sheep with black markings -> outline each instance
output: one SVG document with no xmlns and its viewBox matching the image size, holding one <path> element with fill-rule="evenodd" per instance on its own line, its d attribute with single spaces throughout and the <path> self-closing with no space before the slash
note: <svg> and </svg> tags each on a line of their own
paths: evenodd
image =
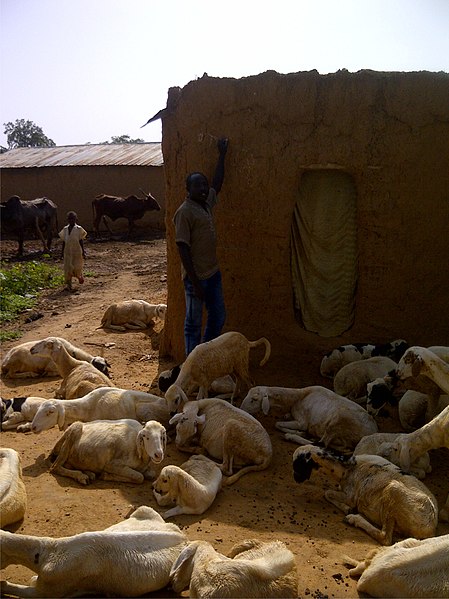
<svg viewBox="0 0 449 599">
<path fill-rule="evenodd" d="M 155 319 L 164 320 L 167 307 L 167 304 L 152 304 L 146 301 L 132 299 L 134 300 L 127 300 L 112 304 L 108 307 L 103 315 L 100 328 L 122 331 L 131 330 L 145 330 L 152 324 Z"/>
<path fill-rule="evenodd" d="M 60 372 L 51 357 L 42 355 L 33 354 L 29 351 L 40 341 L 29 341 L 21 344 L 10 349 L 4 357 L 1 367 L 2 376 L 9 378 L 25 378 L 48 377 L 59 376 Z M 94 356 L 83 350 L 77 347 L 65 339 L 60 337 L 54 337 L 51 339 L 57 339 L 65 348 L 69 355 L 78 360 L 90 363 L 101 372 L 109 377 L 108 367 L 110 366 L 103 356 Z"/>
<path fill-rule="evenodd" d="M 438 598 L 449 597 L 449 534 L 420 540 L 409 538 L 396 543 L 390 547 L 379 548 L 369 553 L 367 557 L 361 562 L 345 557 L 345 563 L 354 567 L 348 572 L 351 577 L 358 578 L 357 590 L 372 597 L 378 597 Z"/>
<path fill-rule="evenodd" d="M 50 470 L 53 474 L 69 477 L 84 485 L 90 484 L 96 477 L 106 480 L 141 484 L 146 479 L 154 478 L 155 474 L 150 463 L 159 464 L 164 458 L 166 443 L 166 431 L 164 426 L 156 421 L 149 421 L 143 426 L 135 420 L 122 419 L 120 420 L 99 420 L 87 423 L 75 422 L 68 427 L 51 452 L 49 458 L 52 463 Z"/>
<path fill-rule="evenodd" d="M 228 557 L 218 553 L 208 541 L 193 541 L 184 548 L 173 565 L 170 574 L 172 588 L 178 593 L 189 586 L 189 597 L 205 598 L 275 598 L 298 597 L 298 579 L 294 555 L 281 540 L 264 543 L 253 539 L 243 541 L 232 548 Z"/>
<path fill-rule="evenodd" d="M 31 355 L 40 355 L 51 359 L 56 365 L 60 375 L 63 379 L 60 388 L 55 395 L 58 397 L 68 399 L 78 398 L 99 387 L 112 386 L 112 381 L 91 364 L 83 361 L 78 360 L 69 355 L 64 345 L 56 338 L 50 337 L 35 344 L 30 350 Z"/>
<path fill-rule="evenodd" d="M 17 432 L 29 432 L 31 429 L 31 423 L 41 404 L 47 400 L 46 398 L 31 396 L 27 397 L 21 397 L 10 399 L 1 399 L 1 424 L 0 428 L 2 431 L 17 430 Z"/>
<path fill-rule="evenodd" d="M 260 345 L 265 345 L 265 354 L 259 366 L 263 366 L 270 357 L 271 346 L 268 340 L 263 337 L 251 343 L 243 334 L 236 332 L 227 332 L 212 340 L 196 346 L 183 363 L 175 383 L 170 386 L 165 395 L 170 412 L 174 413 L 180 410 L 187 401 L 189 393 L 198 385 L 199 389 L 197 399 L 204 398 L 213 381 L 226 375 L 234 375 L 237 379 L 237 383 L 231 398 L 231 403 L 238 392 L 242 382 L 249 388 L 252 384 L 249 374 L 249 350 Z"/>
<path fill-rule="evenodd" d="M 392 359 L 382 356 L 377 356 L 360 361 L 348 364 L 342 367 L 335 376 L 333 386 L 336 393 L 359 403 L 365 402 L 367 394 L 367 385 L 375 379 L 386 376 L 389 372 L 395 369 L 398 365 Z"/>
<path fill-rule="evenodd" d="M 173 523 L 166 523 L 156 511 L 149 507 L 141 506 L 131 514 L 130 518 L 100 531 L 85 532 L 61 538 L 31 536 L 0 531 L 0 538 L 2 553 L 2 568 L 17 564 L 22 565 L 37 573 L 31 580 L 28 586 L 9 582 L 5 580 L 0 582 L 1 593 L 21 597 L 37 598 L 83 596 L 89 595 L 102 596 L 135 597 L 163 589 L 169 584 L 171 567 L 186 544 L 187 539 L 183 532 Z"/>
<path fill-rule="evenodd" d="M 339 483 L 339 490 L 326 490 L 324 494 L 326 500 L 345 513 L 344 521 L 363 530 L 378 542 L 384 545 L 391 545 L 395 532 L 404 537 L 412 536 L 421 539 L 435 536 L 438 522 L 438 506 L 435 497 L 424 484 L 413 476 L 405 474 L 399 468 L 380 456 L 362 455 L 349 457 L 337 456 L 328 451 L 311 445 L 296 448 L 293 457 L 294 478 L 299 484 L 309 479 L 314 469 L 323 468 L 327 476 L 336 479 Z"/>
<path fill-rule="evenodd" d="M 31 424 L 31 432 L 38 433 L 57 425 L 60 430 L 64 430 L 71 424 L 76 421 L 88 422 L 96 420 L 106 420 L 133 419 L 139 422 L 145 422 L 149 420 L 157 420 L 167 427 L 169 423 L 169 413 L 164 399 L 148 393 L 111 387 L 101 387 L 80 398 L 69 400 L 52 399 L 44 401 L 37 411 Z"/>
<path fill-rule="evenodd" d="M 270 438 L 266 430 L 254 417 L 223 400 L 215 398 L 188 402 L 184 405 L 183 412 L 179 413 L 172 417 L 169 423 L 176 424 L 176 444 L 179 449 L 191 453 L 208 454 L 216 460 L 221 460 L 220 469 L 226 477 L 223 481 L 223 485 L 231 485 L 247 472 L 265 470 L 271 462 L 272 456 L 272 446 Z M 241 467 L 234 475 L 234 467 Z"/>
<path fill-rule="evenodd" d="M 320 372 L 322 376 L 329 378 L 333 378 L 341 368 L 347 364 L 377 356 L 385 356 L 390 358 L 397 362 L 402 356 L 408 346 L 407 342 L 401 338 L 385 344 L 358 343 L 345 345 L 340 346 L 329 352 L 323 357 L 320 366 Z"/>
<path fill-rule="evenodd" d="M 179 467 L 174 465 L 165 466 L 161 471 L 157 479 L 153 484 L 153 493 L 159 506 L 168 506 L 174 503 L 177 505 L 166 511 L 163 515 L 164 519 L 181 514 L 202 514 L 211 506 L 222 484 L 222 472 L 216 463 L 203 455 L 194 455 Z"/>
<path fill-rule="evenodd" d="M 256 386 L 250 390 L 241 405 L 241 409 L 251 414 L 257 414 L 260 410 L 266 415 L 272 407 L 279 407 L 285 412 L 289 412 L 294 420 L 276 422 L 276 428 L 284 432 L 286 439 L 302 444 L 311 443 L 303 435 L 308 434 L 316 438 L 326 447 L 331 447 L 343 452 L 352 451 L 363 436 L 373 434 L 379 430 L 373 417 L 368 414 L 365 409 L 349 399 L 340 396 L 329 389 L 319 386 L 312 386 L 299 389 L 279 387 Z"/>
<path fill-rule="evenodd" d="M 14 449 L 4 447 L 0 449 L 0 529 L 23 519 L 27 506 L 27 495 L 25 486 L 22 477 L 22 472 L 20 456 Z"/>
</svg>

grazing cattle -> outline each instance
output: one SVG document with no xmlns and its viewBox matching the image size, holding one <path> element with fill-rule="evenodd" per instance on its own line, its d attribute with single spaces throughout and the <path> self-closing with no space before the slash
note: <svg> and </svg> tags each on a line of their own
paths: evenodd
<svg viewBox="0 0 449 599">
<path fill-rule="evenodd" d="M 111 234 L 112 232 L 105 218 L 107 216 L 114 221 L 120 218 L 124 218 L 128 219 L 128 236 L 131 232 L 134 225 L 134 221 L 142 218 L 147 211 L 155 210 L 160 211 L 160 206 L 153 196 L 149 193 L 147 194 L 141 190 L 144 194 L 146 198 L 139 198 L 135 195 L 131 195 L 125 198 L 102 194 L 97 196 L 92 202 L 93 215 L 94 219 L 93 224 L 96 236 L 99 237 L 99 227 L 101 219 Z"/>
<path fill-rule="evenodd" d="M 6 202 L 1 204 L 1 226 L 3 231 L 17 236 L 18 242 L 18 255 L 23 255 L 23 246 L 25 231 L 30 230 L 36 231 L 43 243 L 44 252 L 50 250 L 53 234 L 57 232 L 58 228 L 57 215 L 57 205 L 52 201 L 45 197 L 26 201 L 17 196 L 11 196 Z M 44 232 L 46 236 L 44 239 Z"/>
</svg>

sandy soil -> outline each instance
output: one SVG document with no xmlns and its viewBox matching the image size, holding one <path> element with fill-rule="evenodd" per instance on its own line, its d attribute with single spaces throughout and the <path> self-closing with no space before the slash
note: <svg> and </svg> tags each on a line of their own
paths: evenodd
<svg viewBox="0 0 449 599">
<path fill-rule="evenodd" d="M 219 551 L 227 552 L 233 544 L 246 538 L 277 539 L 284 541 L 296 556 L 299 574 L 299 597 L 357 597 L 356 582 L 350 578 L 342 561 L 343 554 L 362 559 L 377 544 L 363 532 L 342 523 L 343 515 L 323 499 L 323 485 L 329 487 L 332 483 L 316 471 L 311 480 L 300 486 L 293 481 L 291 457 L 296 446 L 281 439 L 273 424 L 282 414 L 270 415 L 261 419 L 270 433 L 274 449 L 273 463 L 267 471 L 248 474 L 232 486 L 223 489 L 210 509 L 201 516 L 179 516 L 173 519 L 191 538 L 209 540 Z M 23 337 L 19 341 L 4 343 L 2 353 L 17 343 L 55 335 L 64 337 L 94 354 L 104 355 L 112 366 L 111 376 L 116 386 L 158 393 L 157 374 L 173 363 L 159 356 L 159 347 L 163 326 L 161 322 L 144 332 L 107 332 L 98 328 L 103 311 L 112 303 L 125 298 L 138 298 L 157 303 L 166 301 L 166 255 L 164 238 L 154 238 L 138 241 L 107 241 L 99 243 L 87 243 L 86 283 L 71 293 L 59 289 L 47 292 L 37 308 L 22 318 Z M 140 485 L 113 483 L 99 481 L 83 488 L 71 479 L 49 475 L 45 458 L 61 434 L 56 428 L 39 435 L 3 432 L 1 445 L 15 448 L 21 456 L 29 504 L 24 521 L 11 529 L 18 533 L 57 537 L 104 528 L 125 518 L 131 506 L 148 505 L 161 512 L 152 495 L 150 481 Z M 52 397 L 59 384 L 59 379 L 6 380 L 1 382 L 1 396 L 7 398 L 28 395 Z M 432 453 L 433 472 L 425 481 L 440 503 L 445 500 L 449 475 L 449 451 L 444 449 Z M 282 384 L 283 373 L 270 367 L 269 362 L 264 368 L 252 368 L 256 384 Z M 32 573 L 23 567 L 11 566 L 2 571 L 2 577 L 18 583 L 27 583 Z M 180 464 L 188 458 L 170 443 L 164 465 L 171 463 Z M 323 384 L 317 372 L 307 372 L 308 384 Z M 2 258 L 12 256 L 14 245 L 3 242 Z M 439 524 L 438 534 L 449 534 L 449 526 Z M 176 596 L 168 590 L 148 596 Z M 292 364 L 285 364 L 285 371 L 298 367 L 292 359 Z M 27 242 L 27 252 L 39 246 Z M 28 323 L 23 322 L 35 315 L 43 316 Z M 382 430 L 391 430 L 391 425 L 384 421 Z M 113 343 L 112 348 L 103 347 L 104 343 Z"/>
</svg>

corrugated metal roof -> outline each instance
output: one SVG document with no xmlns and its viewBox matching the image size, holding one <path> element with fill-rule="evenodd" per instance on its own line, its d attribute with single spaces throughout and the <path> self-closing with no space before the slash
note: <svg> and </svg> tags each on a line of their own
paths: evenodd
<svg viewBox="0 0 449 599">
<path fill-rule="evenodd" d="M 13 168 L 89 166 L 152 166 L 156 167 L 164 165 L 160 142 L 151 142 L 149 143 L 123 144 L 95 144 L 51 147 L 45 148 L 19 148 L 11 150 L 0 155 L 0 168 Z"/>
</svg>

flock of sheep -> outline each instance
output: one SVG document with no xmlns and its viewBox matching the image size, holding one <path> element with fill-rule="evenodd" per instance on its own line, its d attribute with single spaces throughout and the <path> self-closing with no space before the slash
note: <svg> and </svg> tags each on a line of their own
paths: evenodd
<svg viewBox="0 0 449 599">
<path fill-rule="evenodd" d="M 128 519 L 104 530 L 59 538 L 37 537 L 0 531 L 2 567 L 19 563 L 38 573 L 27 586 L 1 581 L 1 593 L 27 597 L 58 597 L 92 593 L 120 596 L 137 596 L 170 586 L 176 593 L 188 588 L 191 597 L 298 597 L 298 581 L 295 556 L 281 540 L 268 543 L 249 538 L 237 544 L 226 557 L 206 541 L 190 541 L 177 525 L 165 521 L 181 514 L 203 514 L 212 504 L 223 486 L 233 485 L 244 475 L 269 468 L 274 454 L 270 435 L 256 416 L 278 410 L 290 417 L 275 424 L 285 439 L 299 445 L 292 453 L 292 472 L 298 485 L 311 478 L 317 468 L 339 483 L 337 489 L 326 489 L 323 497 L 345 514 L 344 522 L 361 529 L 383 546 L 359 562 L 345 557 L 351 575 L 358 579 L 358 591 L 378 597 L 449 597 L 449 535 L 435 536 L 438 520 L 449 521 L 449 496 L 443 507 L 421 480 L 431 471 L 430 450 L 449 446 L 449 347 L 410 347 L 401 339 L 381 346 L 370 344 L 341 346 L 322 358 L 321 375 L 333 379 L 333 390 L 318 385 L 301 388 L 253 386 L 249 371 L 250 349 L 264 346 L 263 366 L 269 359 L 272 347 L 266 338 L 251 342 L 238 332 L 229 332 L 196 347 L 183 364 L 158 376 L 161 395 L 116 388 L 108 376 L 108 362 L 103 358 L 91 355 L 56 336 L 12 347 L 2 360 L 2 376 L 17 378 L 58 374 L 63 379 L 54 399 L 31 397 L 2 400 L 2 429 L 39 433 L 57 426 L 63 432 L 48 457 L 49 471 L 87 485 L 96 479 L 132 483 L 150 480 L 157 505 L 165 509 L 161 515 L 150 507 L 140 506 Z M 7 447 L 0 449 L 0 503 L 2 528 L 25 517 L 26 495 L 18 453 Z M 100 326 L 118 330 L 146 328 L 154 318 L 164 319 L 166 306 L 133 300 L 108 307 Z M 180 466 L 163 464 L 167 442 L 173 440 L 179 450 L 193 455 Z M 386 409 L 404 432 L 379 433 L 376 417 Z M 394 536 L 406 539 L 392 545 Z"/>
</svg>

